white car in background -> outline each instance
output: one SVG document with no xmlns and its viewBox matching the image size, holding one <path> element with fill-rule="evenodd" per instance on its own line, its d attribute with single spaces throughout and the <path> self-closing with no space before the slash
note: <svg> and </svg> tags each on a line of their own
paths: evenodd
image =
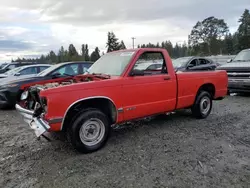
<svg viewBox="0 0 250 188">
<path fill-rule="evenodd" d="M 28 65 L 15 68 L 6 72 L 2 74 L 0 74 L 0 78 L 5 78 L 13 76 L 31 75 L 33 74 L 35 75 L 41 72 L 50 67 L 52 66 L 48 64 L 36 64 L 34 65 Z"/>
</svg>

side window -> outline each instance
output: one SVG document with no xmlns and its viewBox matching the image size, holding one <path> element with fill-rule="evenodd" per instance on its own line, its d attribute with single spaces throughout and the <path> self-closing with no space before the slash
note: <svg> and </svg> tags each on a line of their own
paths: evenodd
<svg viewBox="0 0 250 188">
<path fill-rule="evenodd" d="M 41 72 L 48 68 L 47 66 L 40 66 L 40 72 Z"/>
<path fill-rule="evenodd" d="M 52 74 L 60 74 L 62 76 L 67 76 L 72 75 L 72 76 L 80 74 L 78 72 L 78 64 L 72 64 L 70 65 L 66 65 L 53 72 Z"/>
<path fill-rule="evenodd" d="M 16 68 L 18 66 L 14 65 L 9 65 L 7 68 L 10 70 Z"/>
<path fill-rule="evenodd" d="M 193 60 L 188 64 L 193 67 L 198 65 L 197 60 L 198 59 L 195 59 Z"/>
<path fill-rule="evenodd" d="M 145 52 L 139 57 L 134 66 L 132 70 L 132 72 L 140 71 L 141 72 L 145 75 L 154 75 L 163 74 L 167 74 L 167 69 L 164 57 L 162 53 L 160 52 Z"/>
<path fill-rule="evenodd" d="M 205 65 L 209 63 L 206 59 L 199 59 L 199 65 Z"/>
<path fill-rule="evenodd" d="M 87 72 L 87 71 L 91 66 L 93 64 L 87 63 L 83 63 L 79 64 L 79 73 L 82 74 L 86 72 Z"/>
<path fill-rule="evenodd" d="M 22 75 L 36 74 L 37 74 L 37 68 L 35 67 L 30 67 L 25 69 L 21 70 L 23 71 L 18 72 Z"/>
<path fill-rule="evenodd" d="M 205 59 L 206 63 L 207 64 L 211 64 L 212 63 L 211 60 L 207 59 Z"/>
</svg>

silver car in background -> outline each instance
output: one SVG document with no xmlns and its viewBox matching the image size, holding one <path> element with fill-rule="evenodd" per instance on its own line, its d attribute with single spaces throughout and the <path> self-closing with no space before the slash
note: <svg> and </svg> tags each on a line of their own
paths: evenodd
<svg viewBox="0 0 250 188">
<path fill-rule="evenodd" d="M 2 74 L 0 74 L 0 78 L 4 78 L 16 76 L 31 75 L 35 75 L 47 69 L 48 68 L 52 66 L 48 64 L 36 64 L 34 65 L 28 65 L 15 68 L 6 72 Z"/>
</svg>

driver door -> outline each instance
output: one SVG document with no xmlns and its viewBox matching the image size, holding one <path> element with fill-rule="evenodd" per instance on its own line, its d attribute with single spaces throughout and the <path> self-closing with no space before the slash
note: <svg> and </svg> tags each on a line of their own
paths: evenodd
<svg viewBox="0 0 250 188">
<path fill-rule="evenodd" d="M 171 77 L 171 76 L 168 72 L 163 54 L 160 52 L 148 52 L 141 54 L 131 71 L 133 71 L 139 67 L 144 73 L 144 75 L 136 75 L 125 77 L 122 89 L 123 108 L 124 114 L 124 120 L 128 120 L 147 116 L 159 113 L 170 111 L 174 109 L 176 104 L 176 93 L 177 95 L 176 82 L 175 77 Z M 159 63 L 159 60 L 162 64 L 161 69 L 157 68 L 154 70 L 153 69 L 147 70 L 149 64 Z M 144 65 L 140 63 L 145 63 L 145 67 Z"/>
</svg>

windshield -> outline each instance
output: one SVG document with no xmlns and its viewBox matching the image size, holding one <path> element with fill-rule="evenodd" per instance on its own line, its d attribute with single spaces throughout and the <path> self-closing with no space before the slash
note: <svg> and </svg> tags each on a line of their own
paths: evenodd
<svg viewBox="0 0 250 188">
<path fill-rule="evenodd" d="M 250 61 L 250 50 L 245 50 L 243 51 L 242 51 L 238 54 L 236 56 L 233 61 Z"/>
<path fill-rule="evenodd" d="M 53 65 L 43 71 L 36 75 L 41 76 L 45 76 L 50 73 L 50 72 L 54 70 L 60 66 L 62 65 L 60 63 L 56 65 Z"/>
<path fill-rule="evenodd" d="M 15 68 L 4 73 L 6 75 L 13 75 L 25 67 L 18 67 L 16 68 Z"/>
<path fill-rule="evenodd" d="M 174 68 L 179 68 L 183 66 L 183 65 L 187 63 L 187 61 L 188 61 L 192 58 L 190 57 L 185 57 L 181 58 L 175 59 L 172 61 Z"/>
<path fill-rule="evenodd" d="M 129 63 L 134 53 L 135 52 L 115 52 L 111 53 L 108 53 L 104 55 L 99 59 L 89 68 L 88 73 L 92 74 L 94 73 L 99 74 L 97 73 L 104 74 L 115 76 L 119 76 L 122 74 Z"/>
</svg>

